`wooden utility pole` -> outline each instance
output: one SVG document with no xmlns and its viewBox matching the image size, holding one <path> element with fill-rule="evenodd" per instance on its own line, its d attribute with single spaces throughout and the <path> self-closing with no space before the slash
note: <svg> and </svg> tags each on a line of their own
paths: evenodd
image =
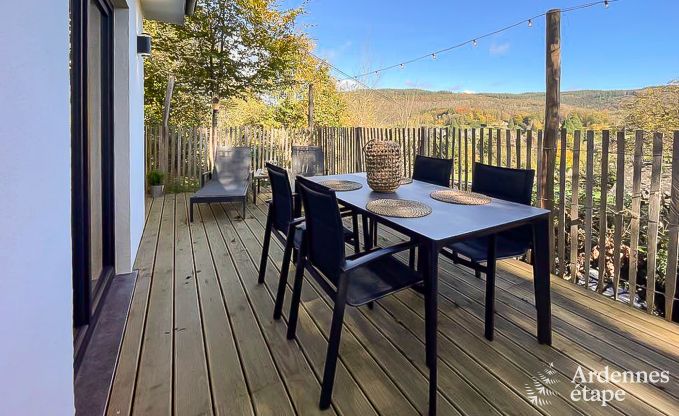
<svg viewBox="0 0 679 416">
<path fill-rule="evenodd" d="M 560 86 L 561 64 L 560 35 L 560 20 L 561 12 L 557 9 L 551 9 L 546 16 L 546 93 L 544 137 L 542 155 L 542 165 L 539 172 L 539 180 L 542 191 L 540 201 L 540 207 L 553 211 L 554 205 L 554 178 L 556 151 L 556 145 L 560 127 L 559 111 L 560 107 Z M 550 231 L 550 269 L 554 264 L 554 234 Z"/>
<path fill-rule="evenodd" d="M 168 154 L 169 142 L 169 120 L 171 104 L 171 100 L 175 83 L 175 78 L 173 75 L 169 75 L 164 102 L 163 110 L 160 146 L 162 150 L 159 152 L 160 156 L 160 162 L 158 166 L 161 172 L 167 173 Z"/>
<path fill-rule="evenodd" d="M 308 91 L 308 128 L 313 131 L 314 125 L 314 105 L 313 88 L 313 84 L 309 84 Z"/>
</svg>

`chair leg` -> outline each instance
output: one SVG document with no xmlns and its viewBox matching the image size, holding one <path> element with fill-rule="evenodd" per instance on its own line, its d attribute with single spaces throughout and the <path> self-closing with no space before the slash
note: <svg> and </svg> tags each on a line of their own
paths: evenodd
<svg viewBox="0 0 679 416">
<path fill-rule="evenodd" d="M 298 255 L 296 266 L 295 277 L 291 302 L 291 306 L 288 323 L 287 339 L 294 339 L 296 334 L 296 330 L 298 315 L 303 279 L 303 275 L 305 264 L 305 252 L 303 248 Z"/>
<path fill-rule="evenodd" d="M 485 309 L 485 338 L 492 341 L 494 336 L 494 311 L 495 289 L 496 250 L 496 235 L 490 235 L 488 242 L 487 255 L 486 278 Z"/>
<path fill-rule="evenodd" d="M 265 279 L 265 273 L 267 264 L 269 248 L 270 243 L 273 224 L 273 213 L 271 205 L 268 211 L 263 244 L 260 264 L 258 280 L 258 284 L 262 284 Z"/>
<path fill-rule="evenodd" d="M 194 203 L 192 202 L 190 202 L 190 222 L 193 222 Z"/>
<path fill-rule="evenodd" d="M 354 251 L 357 255 L 360 251 L 360 244 L 358 228 L 358 217 L 356 213 L 352 213 L 352 217 L 353 237 L 353 243 Z"/>
<path fill-rule="evenodd" d="M 331 401 L 338 355 L 340 343 L 343 319 L 346 303 L 346 295 L 348 283 L 346 278 L 340 277 L 341 281 L 339 287 L 333 310 L 333 315 L 327 351 L 322 384 L 321 396 L 319 405 L 321 409 L 325 409 L 329 408 Z"/>
<path fill-rule="evenodd" d="M 374 302 L 372 301 L 367 303 L 367 306 L 369 310 L 374 310 Z"/>
<path fill-rule="evenodd" d="M 480 270 L 476 269 L 475 270 L 475 277 L 480 279 L 481 278 L 481 274 Z"/>
<path fill-rule="evenodd" d="M 246 215 L 247 197 L 244 197 L 242 203 L 242 219 L 245 220 L 246 216 Z"/>
<path fill-rule="evenodd" d="M 287 284 L 290 260 L 294 245 L 294 240 L 295 228 L 290 226 L 287 237 L 286 242 L 281 269 L 278 288 L 275 302 L 273 318 L 278 321 L 281 318 L 284 299 Z"/>
<path fill-rule="evenodd" d="M 415 270 L 415 247 L 411 247 L 409 251 L 409 267 L 414 270 Z"/>
</svg>

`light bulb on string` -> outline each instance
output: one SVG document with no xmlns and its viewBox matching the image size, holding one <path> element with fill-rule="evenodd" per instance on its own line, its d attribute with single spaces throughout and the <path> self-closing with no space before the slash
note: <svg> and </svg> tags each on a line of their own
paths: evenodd
<svg viewBox="0 0 679 416">
<path fill-rule="evenodd" d="M 436 53 L 433 53 L 431 54 L 432 60 L 436 60 Z"/>
<path fill-rule="evenodd" d="M 472 45 L 473 47 L 477 47 L 478 44 L 476 39 L 475 39 L 473 40 L 472 41 Z"/>
<path fill-rule="evenodd" d="M 528 22 L 528 27 L 533 27 L 533 24 L 532 19 L 529 19 Z"/>
<path fill-rule="evenodd" d="M 399 67 L 401 70 L 405 68 L 405 66 L 402 62 L 399 66 Z"/>
<path fill-rule="evenodd" d="M 608 8 L 609 6 L 609 2 L 608 0 L 604 0 L 604 4 L 605 8 Z"/>
</svg>

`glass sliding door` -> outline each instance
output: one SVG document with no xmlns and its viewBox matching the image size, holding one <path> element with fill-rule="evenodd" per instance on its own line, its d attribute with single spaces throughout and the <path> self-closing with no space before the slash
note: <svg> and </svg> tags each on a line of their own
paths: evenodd
<svg viewBox="0 0 679 416">
<path fill-rule="evenodd" d="M 113 82 L 112 75 L 113 53 L 113 20 L 112 7 L 107 0 L 72 0 L 71 4 L 72 138 L 72 218 L 74 310 L 74 326 L 76 330 L 76 343 L 96 319 L 100 302 L 114 273 L 113 164 Z"/>
</svg>

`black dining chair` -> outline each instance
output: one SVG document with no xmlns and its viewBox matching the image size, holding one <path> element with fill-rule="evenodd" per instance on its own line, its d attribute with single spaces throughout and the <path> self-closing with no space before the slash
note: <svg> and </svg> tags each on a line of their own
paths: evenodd
<svg viewBox="0 0 679 416">
<path fill-rule="evenodd" d="M 267 162 L 266 166 L 272 190 L 272 198 L 269 202 L 269 206 L 262 250 L 258 280 L 260 284 L 264 282 L 271 236 L 275 236 L 285 246 L 281 272 L 274 316 L 280 316 L 285 290 L 285 284 L 280 285 L 280 281 L 287 277 L 291 255 L 293 251 L 298 252 L 301 244 L 302 236 L 306 227 L 303 217 L 293 218 L 296 214 L 295 199 L 291 188 L 287 170 Z M 358 217 L 349 211 L 343 211 L 344 216 L 352 215 L 353 231 L 343 227 L 343 240 L 353 244 L 355 252 L 359 252 Z"/>
<path fill-rule="evenodd" d="M 416 155 L 415 162 L 413 168 L 413 174 L 412 179 L 442 186 L 450 187 L 451 176 L 453 168 L 453 159 L 444 159 L 420 155 Z"/>
<path fill-rule="evenodd" d="M 297 260 L 287 335 L 288 339 L 294 339 L 296 330 L 300 299 L 305 269 L 314 278 L 334 302 L 332 319 L 322 383 L 320 409 L 327 409 L 330 405 L 344 315 L 346 305 L 353 306 L 361 306 L 408 287 L 422 281 L 421 274 L 411 269 L 392 255 L 408 249 L 415 243 L 406 242 L 385 248 L 381 248 L 351 256 L 345 256 L 345 248 L 342 221 L 334 191 L 304 178 L 298 177 L 298 186 L 306 215 L 306 230 L 304 234 L 300 254 Z"/>
<path fill-rule="evenodd" d="M 527 205 L 531 205 L 532 192 L 535 170 L 517 169 L 486 165 L 477 162 L 474 166 L 472 182 L 472 191 L 496 198 Z M 469 267 L 475 270 L 475 274 L 478 279 L 485 268 L 480 264 L 487 261 L 489 237 L 481 237 L 452 244 L 443 249 L 442 253 L 455 262 Z M 532 244 L 532 230 L 530 226 L 523 226 L 497 234 L 495 244 L 495 259 L 523 256 Z"/>
<path fill-rule="evenodd" d="M 412 179 L 429 183 L 441 186 L 450 187 L 452 171 L 453 171 L 453 160 L 431 157 L 420 155 L 416 155 L 415 161 L 413 167 L 413 172 Z M 415 247 L 409 252 L 409 264 L 412 269 L 415 265 Z"/>
</svg>

